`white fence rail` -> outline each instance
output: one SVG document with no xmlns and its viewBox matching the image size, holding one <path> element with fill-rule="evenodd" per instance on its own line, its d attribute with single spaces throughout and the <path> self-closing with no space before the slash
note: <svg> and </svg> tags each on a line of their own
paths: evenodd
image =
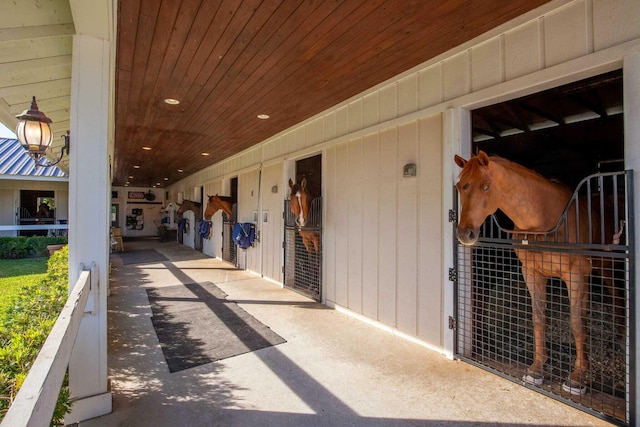
<svg viewBox="0 0 640 427">
<path fill-rule="evenodd" d="M 69 296 L 67 301 L 60 314 L 17 395 L 2 422 L 0 427 L 22 427 L 49 426 L 70 358 L 71 353 L 87 303 L 92 284 L 92 276 L 96 281 L 98 277 L 95 265 L 91 271 L 83 269 Z"/>
</svg>

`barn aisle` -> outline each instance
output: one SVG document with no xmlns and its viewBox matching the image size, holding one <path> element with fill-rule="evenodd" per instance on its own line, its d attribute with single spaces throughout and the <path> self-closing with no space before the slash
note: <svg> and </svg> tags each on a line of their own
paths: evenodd
<svg viewBox="0 0 640 427">
<path fill-rule="evenodd" d="M 156 240 L 127 242 L 127 251 L 154 249 L 169 260 L 125 265 L 117 253 L 112 254 L 111 294 L 109 301 L 109 374 L 114 401 L 112 414 L 80 423 L 81 427 L 116 426 L 344 426 L 495 426 L 610 425 L 605 422 L 465 363 L 449 360 L 435 352 L 382 331 L 291 291 L 173 242 L 160 243 Z M 196 283 L 213 283 L 234 303 L 281 337 L 285 342 L 171 373 L 153 325 L 147 289 L 160 289 Z M 181 296 L 177 302 L 189 304 L 190 299 Z"/>
</svg>

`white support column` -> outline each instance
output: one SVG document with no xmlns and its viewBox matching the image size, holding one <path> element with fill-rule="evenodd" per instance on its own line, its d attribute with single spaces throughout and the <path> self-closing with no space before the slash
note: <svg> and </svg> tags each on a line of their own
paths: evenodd
<svg viewBox="0 0 640 427">
<path fill-rule="evenodd" d="M 635 53 L 624 58 L 623 69 L 624 128 L 625 150 L 625 168 L 634 170 L 634 196 L 635 206 L 639 206 L 640 200 L 640 119 L 640 62 L 640 53 Z M 640 329 L 639 325 L 640 313 L 636 312 L 640 304 L 640 290 L 637 286 L 638 276 L 640 272 L 640 236 L 638 232 L 638 222 L 636 214 L 635 235 L 635 283 L 630 284 L 635 291 L 635 300 L 631 302 L 631 307 L 635 313 L 635 347 L 630 348 L 630 357 L 636 359 L 630 361 L 630 366 L 635 366 L 635 377 L 630 379 L 633 389 L 631 393 L 631 412 L 636 418 L 631 420 L 631 425 L 637 425 L 640 412 L 640 367 L 640 354 L 637 349 L 640 342 Z"/>
<path fill-rule="evenodd" d="M 69 200 L 70 231 L 69 236 L 69 282 L 73 284 L 79 275 L 80 263 L 89 268 L 94 262 L 97 266 L 98 280 L 92 279 L 93 285 L 88 303 L 93 309 L 84 315 L 69 364 L 69 375 L 71 396 L 74 401 L 72 412 L 65 419 L 66 424 L 99 416 L 111 412 L 112 403 L 107 380 L 107 306 L 108 284 L 108 232 L 110 201 L 110 190 L 108 144 L 109 103 L 110 89 L 110 42 L 102 39 L 84 35 L 75 35 L 73 43 L 73 65 L 71 103 L 71 138 Z"/>
<path fill-rule="evenodd" d="M 456 335 L 454 330 L 449 329 L 449 318 L 454 316 L 455 299 L 454 284 L 448 280 L 448 272 L 450 268 L 457 268 L 454 260 L 452 243 L 454 240 L 452 223 L 448 222 L 449 210 L 453 208 L 454 201 L 453 192 L 453 184 L 458 172 L 454 170 L 453 161 L 454 154 L 460 153 L 462 143 L 463 121 L 462 109 L 456 108 L 450 108 L 443 112 L 443 127 L 442 172 L 443 176 L 442 183 L 442 196 L 443 204 L 442 216 L 444 220 L 442 233 L 443 239 L 442 243 L 443 275 L 443 307 L 442 332 L 444 353 L 450 358 L 455 357 L 455 345 Z"/>
</svg>

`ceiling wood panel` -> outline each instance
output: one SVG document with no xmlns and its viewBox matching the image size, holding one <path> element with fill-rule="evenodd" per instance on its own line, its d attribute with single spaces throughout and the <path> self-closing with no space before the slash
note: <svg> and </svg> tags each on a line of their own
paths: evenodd
<svg viewBox="0 0 640 427">
<path fill-rule="evenodd" d="M 451 0 L 303 1 L 199 1 L 120 0 L 116 80 L 116 116 L 114 185 L 152 186 L 158 183 L 164 186 L 243 150 L 287 128 L 485 32 L 542 4 L 548 0 Z M 180 99 L 178 106 L 165 105 L 164 98 Z M 260 113 L 270 114 L 270 120 L 260 121 L 255 117 Z M 143 151 L 142 146 L 152 147 L 152 151 Z M 212 154 L 204 158 L 202 151 Z"/>
</svg>

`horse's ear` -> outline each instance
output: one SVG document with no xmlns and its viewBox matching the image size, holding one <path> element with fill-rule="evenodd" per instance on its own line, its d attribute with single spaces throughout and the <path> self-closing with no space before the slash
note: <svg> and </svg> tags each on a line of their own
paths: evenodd
<svg viewBox="0 0 640 427">
<path fill-rule="evenodd" d="M 478 157 L 480 164 L 484 166 L 488 166 L 489 162 L 489 157 L 484 151 L 480 150 L 477 157 Z"/>
<path fill-rule="evenodd" d="M 465 168 L 464 167 L 467 162 L 465 159 L 457 155 L 455 155 L 454 158 L 455 163 L 461 168 Z"/>
<path fill-rule="evenodd" d="M 289 180 L 289 187 L 292 189 L 294 185 L 293 181 L 290 179 Z"/>
<path fill-rule="evenodd" d="M 302 190 L 305 190 L 306 188 L 307 183 L 306 178 L 303 178 L 301 182 L 301 186 Z"/>
</svg>

